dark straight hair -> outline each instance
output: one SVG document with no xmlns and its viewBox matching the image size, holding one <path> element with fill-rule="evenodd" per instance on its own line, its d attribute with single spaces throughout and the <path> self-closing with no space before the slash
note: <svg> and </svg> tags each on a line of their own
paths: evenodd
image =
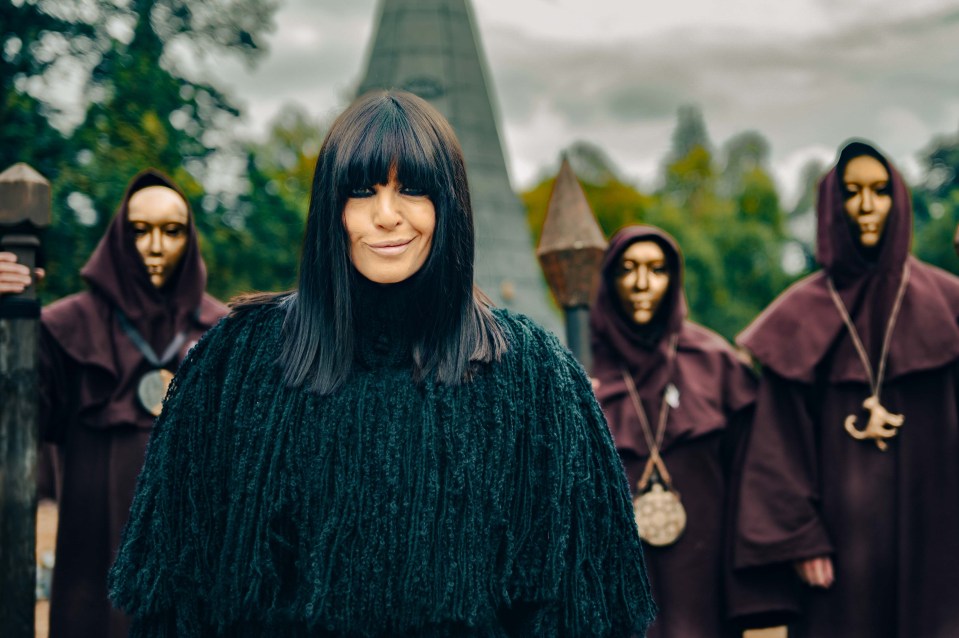
<svg viewBox="0 0 959 638">
<path fill-rule="evenodd" d="M 393 169 L 400 183 L 424 190 L 435 206 L 436 222 L 430 252 L 409 290 L 409 307 L 418 311 L 417 321 L 411 322 L 414 366 L 413 375 L 418 382 L 431 377 L 443 384 L 456 384 L 466 380 L 474 363 L 497 361 L 507 349 L 504 334 L 489 309 L 489 300 L 474 287 L 474 228 L 464 159 L 457 138 L 445 118 L 424 100 L 406 92 L 380 91 L 363 95 L 335 120 L 323 143 L 316 164 L 300 266 L 298 291 L 283 300 L 287 310 L 283 336 L 282 363 L 286 383 L 297 388 L 303 386 L 322 395 L 332 393 L 346 381 L 352 370 L 356 340 L 353 315 L 357 274 L 351 263 L 349 242 L 342 215 L 351 190 L 387 183 Z"/>
</svg>

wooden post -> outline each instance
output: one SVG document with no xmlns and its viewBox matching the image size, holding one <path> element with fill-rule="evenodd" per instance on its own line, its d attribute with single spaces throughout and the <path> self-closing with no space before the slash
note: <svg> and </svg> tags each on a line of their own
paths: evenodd
<svg viewBox="0 0 959 638">
<path fill-rule="evenodd" d="M 34 286 L 30 286 L 21 294 L 0 296 L 0 634 L 5 638 L 33 638 L 36 576 L 36 473 L 38 441 L 38 329 L 40 310 Z M 19 163 L 0 174 L 0 251 L 16 253 L 19 262 L 33 269 L 39 244 L 38 230 L 49 225 L 51 204 L 49 182 L 27 164 Z"/>
<path fill-rule="evenodd" d="M 537 254 L 546 278 L 556 300 L 565 309 L 567 341 L 569 348 L 587 371 L 591 370 L 591 357 L 588 319 L 590 303 L 607 245 L 605 238 L 565 155 L 551 193 Z"/>
</svg>

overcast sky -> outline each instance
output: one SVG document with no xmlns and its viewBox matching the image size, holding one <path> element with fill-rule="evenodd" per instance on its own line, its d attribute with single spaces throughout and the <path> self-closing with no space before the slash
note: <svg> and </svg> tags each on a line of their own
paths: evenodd
<svg viewBox="0 0 959 638">
<path fill-rule="evenodd" d="M 831 160 L 839 143 L 850 136 L 863 136 L 883 147 L 910 176 L 918 174 L 917 155 L 936 134 L 959 132 L 959 0 L 668 0 L 473 0 L 473 9 L 485 53 L 504 144 L 515 188 L 527 188 L 567 145 L 579 139 L 601 146 L 627 177 L 645 186 L 654 185 L 681 104 L 700 105 L 713 142 L 719 146 L 737 132 L 754 128 L 771 142 L 774 168 L 781 185 L 789 195 L 799 168 L 809 157 Z M 362 75 L 378 9 L 377 0 L 281 0 L 268 56 L 251 70 L 236 62 L 219 63 L 215 79 L 245 107 L 247 130 L 258 136 L 284 103 L 295 102 L 324 119 L 344 108 Z"/>
</svg>

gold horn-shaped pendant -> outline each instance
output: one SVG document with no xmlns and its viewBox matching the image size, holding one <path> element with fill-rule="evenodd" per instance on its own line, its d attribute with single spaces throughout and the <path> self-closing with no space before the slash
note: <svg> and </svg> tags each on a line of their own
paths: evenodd
<svg viewBox="0 0 959 638">
<path fill-rule="evenodd" d="M 872 395 L 865 400 L 862 405 L 869 413 L 869 418 L 865 429 L 860 430 L 855 427 L 857 420 L 856 415 L 849 415 L 845 421 L 845 429 L 854 439 L 861 440 L 873 439 L 880 451 L 885 451 L 888 446 L 884 439 L 889 439 L 897 435 L 899 429 L 904 421 L 904 415 L 890 413 L 881 405 L 876 395 Z"/>
</svg>

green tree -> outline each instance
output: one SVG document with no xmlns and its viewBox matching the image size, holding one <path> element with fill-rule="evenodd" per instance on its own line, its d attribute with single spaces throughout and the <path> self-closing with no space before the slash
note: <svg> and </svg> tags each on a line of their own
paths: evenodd
<svg viewBox="0 0 959 638">
<path fill-rule="evenodd" d="M 197 62 L 232 53 L 251 63 L 263 52 L 262 39 L 271 26 L 275 0 L 135 0 L 125 3 L 103 0 L 68 1 L 14 0 L 21 9 L 17 29 L 42 44 L 28 49 L 39 56 L 39 63 L 19 61 L 25 67 L 14 80 L 14 90 L 22 101 L 31 82 L 46 79 L 44 46 L 53 47 L 60 64 L 71 63 L 88 74 L 83 78 L 86 114 L 81 124 L 55 154 L 54 166 L 62 167 L 54 173 L 55 218 L 49 234 L 50 256 L 47 298 L 54 298 L 81 288 L 78 271 L 100 236 L 131 175 L 150 165 L 168 173 L 184 188 L 197 214 L 197 222 L 208 243 L 225 234 L 213 232 L 230 221 L 229 201 L 202 193 L 201 184 L 213 169 L 214 158 L 236 151 L 230 131 L 239 111 L 225 95 L 199 76 Z M 28 158 L 38 145 L 27 139 L 20 154 Z"/>
<path fill-rule="evenodd" d="M 72 21 L 63 16 L 58 3 L 51 0 L 11 0 L 0 3 L 0 123 L 0 171 L 17 162 L 27 162 L 49 179 L 56 180 L 67 150 L 67 141 L 63 134 L 51 125 L 49 119 L 59 114 L 57 110 L 34 95 L 52 81 L 49 71 L 65 56 L 80 56 L 93 45 L 95 30 L 90 26 Z"/>
<path fill-rule="evenodd" d="M 689 156 L 697 146 L 709 152 L 712 147 L 703 115 L 701 109 L 694 105 L 684 105 L 677 110 L 677 125 L 674 130 L 671 139 L 671 149 L 665 163 L 670 164 Z"/>
<path fill-rule="evenodd" d="M 959 134 L 935 136 L 921 157 L 925 175 L 922 181 L 913 191 L 913 203 L 916 214 L 914 249 L 920 258 L 959 275 L 959 263 L 953 247 L 953 241 L 959 222 Z"/>
<path fill-rule="evenodd" d="M 686 268 L 685 286 L 692 318 L 731 338 L 751 321 L 790 281 L 782 269 L 782 250 L 786 240 L 784 216 L 774 182 L 767 170 L 768 146 L 756 133 L 741 134 L 727 144 L 724 163 L 714 161 L 705 127 L 698 110 L 688 109 L 681 112 L 672 150 L 664 162 L 664 185 L 654 193 L 646 193 L 616 178 L 604 178 L 601 184 L 581 179 L 585 194 L 601 227 L 608 236 L 623 226 L 644 223 L 661 227 L 676 238 L 684 253 Z M 544 219 L 553 180 L 549 178 L 522 194 L 532 231 L 538 237 Z M 601 171 L 590 171 L 594 174 L 606 175 Z M 603 156 L 593 151 L 592 157 Z"/>
<path fill-rule="evenodd" d="M 231 276 L 211 278 L 210 291 L 224 299 L 248 290 L 273 291 L 289 289 L 295 286 L 304 226 L 308 208 L 313 170 L 326 128 L 299 108 L 288 106 L 272 122 L 269 133 L 263 142 L 246 144 L 245 149 L 246 166 L 244 187 L 235 204 L 231 206 L 227 224 L 211 227 L 208 231 L 211 246 L 207 254 L 211 272 L 228 272 Z"/>
</svg>

